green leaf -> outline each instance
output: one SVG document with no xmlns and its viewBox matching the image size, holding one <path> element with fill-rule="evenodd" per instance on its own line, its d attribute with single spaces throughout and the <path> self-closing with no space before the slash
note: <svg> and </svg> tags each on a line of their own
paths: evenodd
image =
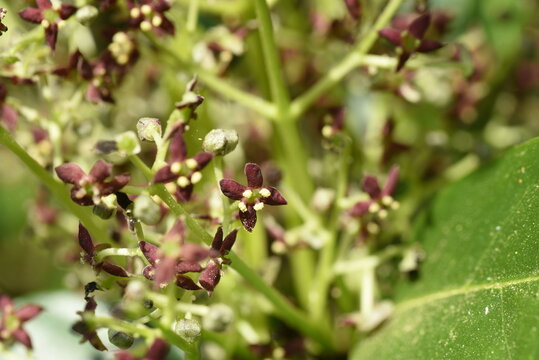
<svg viewBox="0 0 539 360">
<path fill-rule="evenodd" d="M 397 290 L 396 308 L 390 320 L 378 331 L 357 345 L 350 359 L 535 359 L 539 358 L 539 181 L 539 139 L 535 139 L 513 149 L 501 159 L 453 185 L 438 195 L 430 209 L 415 227 L 414 238 L 423 244 L 427 257 L 420 269 L 419 281 L 403 283 Z"/>
</svg>

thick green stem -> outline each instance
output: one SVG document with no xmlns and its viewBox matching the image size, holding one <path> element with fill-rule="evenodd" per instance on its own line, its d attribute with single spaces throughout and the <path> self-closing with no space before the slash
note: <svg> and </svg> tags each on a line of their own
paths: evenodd
<svg viewBox="0 0 539 360">
<path fill-rule="evenodd" d="M 97 223 L 95 217 L 89 208 L 80 206 L 73 202 L 66 189 L 65 185 L 55 180 L 52 175 L 43 168 L 31 157 L 27 153 L 13 138 L 9 132 L 4 127 L 0 126 L 0 143 L 4 145 L 26 165 L 31 171 L 53 194 L 63 207 L 78 218 L 91 234 L 94 239 L 97 239 L 101 242 L 111 242 L 110 238 L 106 231 Z"/>
<path fill-rule="evenodd" d="M 293 101 L 290 111 L 292 118 L 297 120 L 318 98 L 342 80 L 347 74 L 358 66 L 363 62 L 365 56 L 370 50 L 374 44 L 378 36 L 378 31 L 385 27 L 400 6 L 403 0 L 390 0 L 379 17 L 366 35 L 362 38 L 353 51 L 344 58 L 340 63 L 336 65 L 321 79 L 311 88 L 302 95 Z"/>
</svg>

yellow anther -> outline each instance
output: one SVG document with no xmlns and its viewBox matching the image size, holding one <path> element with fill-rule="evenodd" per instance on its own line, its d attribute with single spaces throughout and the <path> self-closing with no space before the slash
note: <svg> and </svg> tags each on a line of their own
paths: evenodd
<svg viewBox="0 0 539 360">
<path fill-rule="evenodd" d="M 375 213 L 379 211 L 380 211 L 380 205 L 378 203 L 374 203 L 369 206 L 369 212 L 371 213 Z"/>
<path fill-rule="evenodd" d="M 391 209 L 396 210 L 400 207 L 400 203 L 397 201 L 393 201 L 391 204 Z"/>
<path fill-rule="evenodd" d="M 133 18 L 138 18 L 141 14 L 140 9 L 137 7 L 136 7 L 130 10 L 130 17 Z"/>
<path fill-rule="evenodd" d="M 190 182 L 188 178 L 184 176 L 180 176 L 177 181 L 177 184 L 182 188 L 184 188 L 190 185 Z"/>
<path fill-rule="evenodd" d="M 47 20 L 45 19 L 41 21 L 41 26 L 45 28 L 48 28 L 50 26 L 50 22 Z"/>
<path fill-rule="evenodd" d="M 154 27 L 158 27 L 162 25 L 163 21 L 162 17 L 158 15 L 154 15 L 151 21 L 151 22 Z"/>
<path fill-rule="evenodd" d="M 378 216 L 380 219 L 384 219 L 387 218 L 388 214 L 388 211 L 384 209 L 382 209 L 378 212 Z"/>
<path fill-rule="evenodd" d="M 251 190 L 247 189 L 248 190 L 245 190 L 242 194 L 243 197 L 248 199 L 252 197 L 253 193 Z"/>
<path fill-rule="evenodd" d="M 256 210 L 254 211 L 259 211 L 263 209 L 264 207 L 264 203 L 258 202 L 260 203 L 257 203 L 252 207 Z"/>
<path fill-rule="evenodd" d="M 382 201 L 382 204 L 386 206 L 390 206 L 393 202 L 394 201 L 392 197 L 387 195 L 383 197 L 381 201 Z"/>
<path fill-rule="evenodd" d="M 175 174 L 179 174 L 181 170 L 181 166 L 182 167 L 180 162 L 175 162 L 171 164 L 170 171 Z"/>
<path fill-rule="evenodd" d="M 332 134 L 333 136 L 333 128 L 329 125 L 325 125 L 322 129 L 322 131 L 321 132 L 324 137 L 329 138 Z"/>
<path fill-rule="evenodd" d="M 270 190 L 266 188 L 263 188 L 259 190 L 259 193 L 262 197 L 267 198 L 271 196 L 271 194 Z"/>
<path fill-rule="evenodd" d="M 380 230 L 380 229 L 379 225 L 373 222 L 371 222 L 367 224 L 367 231 L 372 234 L 378 234 Z"/>
<path fill-rule="evenodd" d="M 152 26 L 150 22 L 145 20 L 140 23 L 140 28 L 141 30 L 146 32 L 151 30 L 152 28 Z"/>
<path fill-rule="evenodd" d="M 147 4 L 141 6 L 140 11 L 143 13 L 141 14 L 147 15 L 151 14 L 152 10 L 151 6 Z"/>
<path fill-rule="evenodd" d="M 241 212 L 245 212 L 247 211 L 247 207 L 243 202 L 239 202 L 238 205 L 238 207 Z"/>
<path fill-rule="evenodd" d="M 199 182 L 202 178 L 202 174 L 199 172 L 194 172 L 191 176 L 191 180 L 190 180 L 192 184 L 195 184 Z"/>
<path fill-rule="evenodd" d="M 192 170 L 198 167 L 198 162 L 194 159 L 187 159 L 185 162 L 186 166 L 190 169 Z"/>
</svg>

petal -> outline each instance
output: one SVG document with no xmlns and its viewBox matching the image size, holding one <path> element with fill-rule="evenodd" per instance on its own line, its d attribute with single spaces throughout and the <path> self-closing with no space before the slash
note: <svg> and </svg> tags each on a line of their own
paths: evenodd
<svg viewBox="0 0 539 360">
<path fill-rule="evenodd" d="M 439 49 L 445 45 L 437 41 L 429 40 L 425 39 L 420 41 L 420 43 L 416 50 L 418 52 L 422 53 L 426 53 L 434 51 Z"/>
<path fill-rule="evenodd" d="M 123 187 L 129 183 L 130 179 L 130 175 L 128 174 L 122 174 L 116 176 L 109 182 L 104 183 L 101 187 L 101 195 L 108 195 L 116 192 L 123 188 Z"/>
<path fill-rule="evenodd" d="M 219 227 L 217 231 L 214 236 L 213 240 L 211 244 L 211 248 L 218 251 L 220 250 L 223 243 L 223 232 L 222 227 Z"/>
<path fill-rule="evenodd" d="M 204 269 L 199 263 L 190 261 L 181 261 L 176 264 L 175 269 L 176 273 L 181 274 L 191 272 L 200 272 L 204 270 Z"/>
<path fill-rule="evenodd" d="M 412 54 L 409 52 L 404 52 L 399 56 L 398 61 L 398 63 L 396 68 L 396 72 L 398 72 L 403 68 L 405 64 L 408 60 Z"/>
<path fill-rule="evenodd" d="M 360 201 L 362 202 L 358 202 L 347 212 L 352 216 L 359 217 L 367 213 L 368 213 L 370 205 L 374 202 L 371 201 Z"/>
<path fill-rule="evenodd" d="M 248 189 L 247 188 L 233 180 L 229 179 L 223 179 L 219 182 L 222 193 L 229 198 L 235 200 L 239 200 L 243 198 L 243 192 Z"/>
<path fill-rule="evenodd" d="M 88 255 L 93 256 L 95 247 L 88 231 L 80 222 L 79 224 L 79 228 L 78 241 L 80 246 Z"/>
<path fill-rule="evenodd" d="M 145 257 L 151 265 L 155 266 L 156 262 L 159 258 L 158 253 L 159 249 L 158 247 L 154 245 L 144 241 L 140 241 L 139 243 L 139 247 Z"/>
<path fill-rule="evenodd" d="M 179 128 L 172 136 L 169 148 L 171 162 L 182 161 L 186 159 L 187 154 L 187 150 L 185 142 L 183 138 L 183 131 Z"/>
<path fill-rule="evenodd" d="M 66 163 L 55 168 L 56 173 L 61 180 L 65 183 L 73 184 L 78 186 L 81 179 L 82 180 L 86 175 L 82 169 L 76 164 L 69 162 L 71 163 Z"/>
<path fill-rule="evenodd" d="M 12 299 L 6 295 L 0 295 L 0 310 L 1 310 L 3 314 L 8 313 L 12 313 L 14 306 Z"/>
<path fill-rule="evenodd" d="M 9 131 L 15 131 L 18 120 L 18 115 L 15 109 L 10 106 L 6 105 L 1 106 L 0 115 L 0 117 L 3 119 L 6 126 Z"/>
<path fill-rule="evenodd" d="M 176 194 L 178 201 L 182 202 L 186 202 L 190 201 L 192 195 L 193 189 L 193 185 L 191 184 L 184 188 L 180 187 L 179 186 L 176 192 Z"/>
<path fill-rule="evenodd" d="M 162 360 L 166 358 L 168 351 L 169 353 L 169 348 L 166 342 L 160 338 L 156 338 L 155 340 L 148 351 L 145 358 L 147 360 Z"/>
<path fill-rule="evenodd" d="M 251 206 L 247 206 L 247 211 L 243 212 L 239 210 L 239 217 L 241 221 L 243 226 L 248 232 L 252 232 L 256 224 L 257 220 L 256 210 Z"/>
<path fill-rule="evenodd" d="M 171 167 L 170 165 L 166 165 L 157 171 L 154 177 L 153 182 L 156 183 L 168 183 L 174 181 L 178 179 L 179 175 L 174 173 L 171 171 Z"/>
<path fill-rule="evenodd" d="M 203 169 L 211 160 L 213 158 L 213 154 L 205 152 L 201 152 L 203 153 L 199 153 L 192 158 L 197 162 L 198 165 L 196 169 L 199 170 Z"/>
<path fill-rule="evenodd" d="M 417 39 L 423 39 L 424 36 L 430 24 L 430 14 L 427 13 L 422 15 L 417 18 L 409 25 L 408 30 L 408 31 L 411 35 Z"/>
<path fill-rule="evenodd" d="M 41 9 L 48 9 L 52 8 L 52 4 L 50 0 L 36 0 L 36 2 L 37 6 Z"/>
<path fill-rule="evenodd" d="M 190 277 L 183 275 L 177 275 L 176 278 L 176 285 L 184 289 L 189 290 L 199 290 L 200 288 Z"/>
<path fill-rule="evenodd" d="M 93 180 L 94 178 L 96 182 L 103 182 L 106 178 L 110 176 L 112 167 L 112 164 L 110 164 L 103 160 L 98 160 L 94 165 L 90 171 L 89 175 L 93 177 Z"/>
<path fill-rule="evenodd" d="M 221 275 L 221 271 L 218 265 L 214 261 L 210 261 L 207 266 L 201 274 L 198 280 L 202 287 L 208 291 L 208 292 L 212 292 L 219 282 Z"/>
<path fill-rule="evenodd" d="M 104 271 L 112 275 L 119 277 L 129 277 L 129 276 L 125 269 L 117 265 L 107 262 L 103 262 L 101 266 L 103 270 Z"/>
<path fill-rule="evenodd" d="M 387 28 L 379 30 L 379 35 L 387 40 L 396 46 L 401 46 L 402 44 L 402 35 L 400 31 L 395 29 Z"/>
<path fill-rule="evenodd" d="M 93 199 L 92 196 L 86 195 L 79 199 L 78 194 L 77 194 L 81 187 L 75 186 L 70 191 L 71 198 L 74 202 L 82 206 L 87 206 L 94 205 Z"/>
<path fill-rule="evenodd" d="M 41 306 L 31 304 L 22 307 L 14 312 L 15 316 L 20 320 L 18 321 L 24 322 L 29 320 L 37 316 L 43 309 Z"/>
<path fill-rule="evenodd" d="M 152 282 L 155 278 L 155 268 L 151 265 L 144 267 L 143 272 L 143 276 L 147 278 L 148 280 L 152 280 Z"/>
<path fill-rule="evenodd" d="M 235 229 L 226 236 L 220 249 L 220 253 L 224 255 L 230 251 L 236 240 L 238 229 Z"/>
<path fill-rule="evenodd" d="M 371 175 L 368 175 L 364 177 L 362 187 L 363 191 L 364 191 L 373 199 L 378 199 L 381 195 L 381 191 L 377 178 Z"/>
<path fill-rule="evenodd" d="M 263 178 L 260 166 L 254 163 L 247 163 L 245 166 L 244 171 L 247 181 L 249 187 L 258 188 L 262 186 L 263 182 Z"/>
<path fill-rule="evenodd" d="M 167 284 L 173 279 L 176 274 L 176 259 L 173 257 L 166 256 L 161 259 L 158 263 L 155 268 L 155 277 L 154 281 L 156 285 Z"/>
<path fill-rule="evenodd" d="M 45 37 L 46 41 L 50 48 L 54 51 L 55 49 L 58 33 L 58 26 L 56 23 L 52 23 L 47 27 L 45 29 Z"/>
<path fill-rule="evenodd" d="M 392 195 L 398 182 L 399 171 L 399 167 L 394 165 L 391 169 L 389 174 L 385 185 L 383 190 L 382 191 L 381 196 L 386 196 Z"/>
<path fill-rule="evenodd" d="M 286 205 L 287 203 L 286 199 L 282 196 L 278 190 L 272 187 L 266 187 L 270 192 L 270 196 L 266 198 L 260 198 L 260 201 L 268 205 Z"/>
<path fill-rule="evenodd" d="M 181 246 L 181 258 L 182 260 L 198 262 L 204 260 L 208 258 L 210 254 L 210 250 L 204 247 L 191 243 L 187 243 Z"/>
<path fill-rule="evenodd" d="M 43 21 L 44 17 L 43 18 L 42 10 L 34 8 L 28 8 L 23 10 L 18 13 L 21 18 L 27 21 L 34 23 L 39 24 Z"/>
<path fill-rule="evenodd" d="M 77 11 L 77 7 L 67 4 L 62 4 L 60 9 L 59 12 L 60 18 L 63 20 L 65 20 L 71 16 Z"/>
<path fill-rule="evenodd" d="M 20 328 L 12 332 L 12 337 L 18 342 L 30 349 L 32 348 L 32 345 L 31 340 L 28 334 L 24 329 Z"/>
</svg>

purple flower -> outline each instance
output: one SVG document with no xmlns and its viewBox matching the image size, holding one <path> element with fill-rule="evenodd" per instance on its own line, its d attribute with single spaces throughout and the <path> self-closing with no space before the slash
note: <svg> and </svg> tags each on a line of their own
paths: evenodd
<svg viewBox="0 0 539 360">
<path fill-rule="evenodd" d="M 369 200 L 357 202 L 349 211 L 350 215 L 359 217 L 370 212 L 376 213 L 380 211 L 385 207 L 396 207 L 398 203 L 395 202 L 391 196 L 393 193 L 397 184 L 398 179 L 399 169 L 397 166 L 392 166 L 385 185 L 382 189 L 376 177 L 371 175 L 368 175 L 363 178 L 362 189 L 368 194 L 370 198 Z"/>
<path fill-rule="evenodd" d="M 43 309 L 39 306 L 30 304 L 31 305 L 26 305 L 18 309 L 15 309 L 12 299 L 6 295 L 0 294 L 0 309 L 1 313 L 0 320 L 0 342 L 5 342 L 9 340 L 13 340 L 22 344 L 29 349 L 31 349 L 32 345 L 30 337 L 23 327 L 23 323 L 37 316 Z"/>
<path fill-rule="evenodd" d="M 128 8 L 130 12 L 130 17 L 129 22 L 130 26 L 140 28 L 143 32 L 152 31 L 158 35 L 174 35 L 175 31 L 174 24 L 163 14 L 170 9 L 170 5 L 167 0 L 127 0 Z"/>
<path fill-rule="evenodd" d="M 183 127 L 179 126 L 172 134 L 169 149 L 169 158 L 166 165 L 157 171 L 153 180 L 156 183 L 170 183 L 174 182 L 177 186 L 176 197 L 180 200 L 185 202 L 190 201 L 194 185 L 199 182 L 202 178 L 201 170 L 207 165 L 214 155 L 206 152 L 201 152 L 190 158 L 187 157 L 187 149 L 183 137 Z"/>
<path fill-rule="evenodd" d="M 83 311 L 76 312 L 81 316 L 82 320 L 78 321 L 72 326 L 72 330 L 79 334 L 83 337 L 80 343 L 87 341 L 96 349 L 100 351 L 106 351 L 107 349 L 99 338 L 95 328 L 86 322 L 84 319 L 85 314 L 87 313 L 94 316 L 97 303 L 93 297 L 85 296 L 86 303 L 85 307 Z"/>
<path fill-rule="evenodd" d="M 286 205 L 287 202 L 277 189 L 269 186 L 263 187 L 263 177 L 260 167 L 254 163 L 247 163 L 244 168 L 244 172 L 246 176 L 248 185 L 244 186 L 231 179 L 224 179 L 220 180 L 220 187 L 223 194 L 233 200 L 238 200 L 239 217 L 245 229 L 250 232 L 254 229 L 257 221 L 256 211 L 261 210 L 266 205 Z"/>
<path fill-rule="evenodd" d="M 84 206 L 97 205 L 101 203 L 101 198 L 114 193 L 118 191 L 126 185 L 130 181 L 130 177 L 127 173 L 110 178 L 111 174 L 112 165 L 102 160 L 98 160 L 87 175 L 76 163 L 66 163 L 55 168 L 57 175 L 64 183 L 73 184 L 71 191 L 71 197 L 73 201 L 80 205 Z"/>
<path fill-rule="evenodd" d="M 425 38 L 426 33 L 429 28 L 431 21 L 431 14 L 423 14 L 411 22 L 406 28 L 401 30 L 393 28 L 386 28 L 379 31 L 379 34 L 393 44 L 398 47 L 400 53 L 397 66 L 396 71 L 400 71 L 410 57 L 415 53 L 427 53 L 437 50 L 443 46 L 443 44 L 437 41 L 426 39 Z"/>
<path fill-rule="evenodd" d="M 32 23 L 41 24 L 45 30 L 45 39 L 51 49 L 55 50 L 56 43 L 59 27 L 63 21 L 67 19 L 74 14 L 78 10 L 75 6 L 60 3 L 58 6 L 52 4 L 50 0 L 36 0 L 37 8 L 28 8 L 19 12 L 19 16 L 23 19 Z"/>
<path fill-rule="evenodd" d="M 116 360 L 164 360 L 169 352 L 169 348 L 166 342 L 160 338 L 156 338 L 148 350 L 144 357 L 136 357 L 127 351 L 122 351 L 115 354 Z"/>
</svg>

